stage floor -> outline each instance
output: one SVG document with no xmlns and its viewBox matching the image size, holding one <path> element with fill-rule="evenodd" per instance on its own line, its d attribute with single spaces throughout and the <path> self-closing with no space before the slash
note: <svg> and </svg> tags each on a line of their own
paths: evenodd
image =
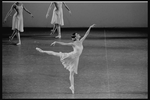
<svg viewBox="0 0 150 100">
<path fill-rule="evenodd" d="M 91 30 L 91 32 L 83 44 L 84 48 L 82 55 L 81 53 L 78 69 L 78 73 L 75 77 L 75 94 L 72 94 L 70 88 L 69 90 L 70 85 L 69 76 L 69 71 L 64 68 L 60 61 L 58 57 L 48 55 L 37 52 L 35 48 L 38 47 L 44 50 L 50 50 L 58 52 L 69 52 L 73 50 L 72 47 L 59 45 L 51 46 L 49 45 L 54 41 L 71 42 L 71 35 L 73 32 L 77 32 L 83 36 L 86 30 L 76 30 L 62 31 L 62 39 L 57 39 L 53 38 L 58 34 L 56 33 L 50 37 L 49 32 L 51 31 L 36 31 L 38 30 L 26 31 L 21 34 L 22 45 L 18 46 L 14 45 L 17 41 L 16 36 L 11 44 L 8 40 L 8 36 L 2 37 L 2 98 L 148 98 L 148 38 L 147 33 L 127 31 Z"/>
</svg>

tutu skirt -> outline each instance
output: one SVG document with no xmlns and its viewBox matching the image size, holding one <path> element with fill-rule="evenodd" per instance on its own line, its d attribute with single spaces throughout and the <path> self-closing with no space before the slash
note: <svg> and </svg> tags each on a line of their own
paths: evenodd
<svg viewBox="0 0 150 100">
<path fill-rule="evenodd" d="M 12 30 L 16 29 L 20 31 L 21 32 L 23 32 L 24 31 L 23 26 L 23 16 L 21 15 L 17 15 L 17 14 L 16 12 L 13 16 L 12 23 Z"/>
<path fill-rule="evenodd" d="M 56 12 L 56 8 L 54 8 L 52 17 L 51 24 L 58 24 L 62 26 L 64 25 L 63 14 L 63 10 L 61 9 L 57 11 Z"/>
<path fill-rule="evenodd" d="M 60 60 L 62 63 L 64 67 L 65 68 L 70 71 L 74 71 L 77 75 L 78 64 L 79 60 L 79 56 L 76 56 L 74 52 L 66 53 L 64 53 L 60 52 Z"/>
</svg>

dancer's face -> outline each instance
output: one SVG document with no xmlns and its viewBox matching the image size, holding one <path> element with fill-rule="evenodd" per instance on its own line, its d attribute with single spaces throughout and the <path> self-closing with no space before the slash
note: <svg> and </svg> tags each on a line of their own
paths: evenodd
<svg viewBox="0 0 150 100">
<path fill-rule="evenodd" d="M 80 39 L 81 35 L 80 37 L 80 34 L 76 33 L 75 35 L 77 36 L 74 38 L 79 39 Z"/>
<path fill-rule="evenodd" d="M 74 41 L 79 40 L 81 36 L 79 35 L 81 34 L 75 33 L 74 37 L 75 35 L 75 37 L 71 39 Z"/>
</svg>

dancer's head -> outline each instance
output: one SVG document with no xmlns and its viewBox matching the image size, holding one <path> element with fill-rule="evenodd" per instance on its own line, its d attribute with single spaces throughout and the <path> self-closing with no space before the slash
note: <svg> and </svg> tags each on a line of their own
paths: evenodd
<svg viewBox="0 0 150 100">
<path fill-rule="evenodd" d="M 80 36 L 81 38 L 80 34 L 76 33 L 73 33 L 72 36 L 71 36 L 73 41 L 80 40 Z"/>
<path fill-rule="evenodd" d="M 16 2 L 16 5 L 20 5 L 20 2 Z"/>
<path fill-rule="evenodd" d="M 19 3 L 20 2 L 16 2 L 17 6 Z"/>
</svg>

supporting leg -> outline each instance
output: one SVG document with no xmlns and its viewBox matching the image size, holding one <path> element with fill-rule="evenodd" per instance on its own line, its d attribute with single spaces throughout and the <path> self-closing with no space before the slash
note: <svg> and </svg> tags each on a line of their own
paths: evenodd
<svg viewBox="0 0 150 100">
<path fill-rule="evenodd" d="M 69 78 L 70 80 L 71 85 L 70 88 L 73 94 L 74 94 L 74 72 L 72 71 L 71 70 Z"/>
<path fill-rule="evenodd" d="M 61 27 L 62 26 L 58 25 L 58 36 L 62 37 L 61 36 Z"/>
<path fill-rule="evenodd" d="M 61 27 L 58 23 L 57 26 L 58 36 L 55 37 L 57 38 L 61 38 Z"/>
<path fill-rule="evenodd" d="M 21 45 L 20 33 L 21 32 L 17 31 L 17 35 L 19 43 L 18 41 L 17 45 Z"/>
</svg>

